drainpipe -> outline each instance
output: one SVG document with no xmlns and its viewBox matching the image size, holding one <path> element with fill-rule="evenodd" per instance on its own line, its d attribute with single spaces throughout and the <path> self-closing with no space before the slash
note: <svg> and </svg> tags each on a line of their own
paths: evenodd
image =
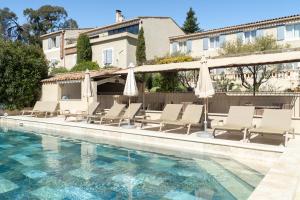
<svg viewBox="0 0 300 200">
<path fill-rule="evenodd" d="M 62 60 L 63 58 L 63 66 L 66 67 L 65 64 L 65 55 L 64 44 L 65 30 L 62 31 L 61 39 L 61 43 L 60 47 L 61 49 L 60 54 Z"/>
</svg>

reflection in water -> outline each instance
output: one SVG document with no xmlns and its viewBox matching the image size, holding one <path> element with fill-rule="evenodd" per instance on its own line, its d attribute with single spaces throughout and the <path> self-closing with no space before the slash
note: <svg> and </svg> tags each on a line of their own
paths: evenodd
<svg viewBox="0 0 300 200">
<path fill-rule="evenodd" d="M 42 146 L 44 151 L 47 151 L 46 158 L 47 163 L 49 167 L 55 169 L 59 169 L 60 165 L 60 163 L 59 159 L 58 154 L 60 150 L 60 139 L 55 137 L 50 136 L 42 135 Z"/>
<path fill-rule="evenodd" d="M 214 195 L 214 191 L 209 188 L 201 187 L 199 189 L 195 191 L 195 197 L 200 198 L 198 199 L 212 200 Z"/>
<path fill-rule="evenodd" d="M 92 165 L 93 167 L 92 160 L 93 162 L 96 158 L 96 145 L 91 143 L 82 142 L 81 145 L 81 168 L 85 170 L 90 171 L 92 170 Z"/>
</svg>

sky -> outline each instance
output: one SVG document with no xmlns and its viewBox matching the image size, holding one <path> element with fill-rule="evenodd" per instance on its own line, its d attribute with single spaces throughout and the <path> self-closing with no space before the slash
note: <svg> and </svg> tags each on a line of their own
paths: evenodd
<svg viewBox="0 0 300 200">
<path fill-rule="evenodd" d="M 69 17 L 75 19 L 81 28 L 97 27 L 114 23 L 115 17 L 115 10 L 120 9 L 127 20 L 139 16 L 167 16 L 171 17 L 181 26 L 185 19 L 187 10 L 191 7 L 195 10 L 201 28 L 206 30 L 245 23 L 285 16 L 300 14 L 300 0 L 252 0 L 248 1 L 238 0 L 0 0 L 0 8 L 7 7 L 17 14 L 19 18 L 19 22 L 23 23 L 26 20 L 23 16 L 23 9 L 30 8 L 36 9 L 43 5 L 55 5 L 64 7 L 68 13 Z"/>
</svg>

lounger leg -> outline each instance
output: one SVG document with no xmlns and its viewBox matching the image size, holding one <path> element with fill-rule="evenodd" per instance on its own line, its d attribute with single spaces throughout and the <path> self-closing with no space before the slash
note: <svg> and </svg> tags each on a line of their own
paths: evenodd
<svg viewBox="0 0 300 200">
<path fill-rule="evenodd" d="M 161 132 L 162 131 L 163 123 L 160 123 L 160 127 L 159 131 Z"/>
<path fill-rule="evenodd" d="M 216 129 L 214 129 L 213 132 L 213 138 L 215 138 L 215 133 Z"/>
<path fill-rule="evenodd" d="M 103 118 L 102 116 L 100 119 L 100 126 L 102 124 Z"/>
<path fill-rule="evenodd" d="M 247 129 L 244 129 L 243 134 L 243 142 L 246 142 L 247 134 Z"/>
<path fill-rule="evenodd" d="M 285 137 L 284 146 L 287 147 L 288 137 L 288 132 L 285 132 Z"/>
<path fill-rule="evenodd" d="M 190 134 L 191 125 L 190 123 L 187 127 L 187 134 Z"/>
<path fill-rule="evenodd" d="M 118 125 L 120 127 L 122 120 L 123 119 L 120 119 Z"/>
<path fill-rule="evenodd" d="M 295 139 L 295 131 L 293 129 L 293 139 Z"/>
</svg>

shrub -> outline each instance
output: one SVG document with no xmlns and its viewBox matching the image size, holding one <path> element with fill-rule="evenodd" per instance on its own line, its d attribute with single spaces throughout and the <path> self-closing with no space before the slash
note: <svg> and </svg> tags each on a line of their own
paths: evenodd
<svg viewBox="0 0 300 200">
<path fill-rule="evenodd" d="M 24 44 L 20 42 L 8 41 L 0 41 L 0 104 L 4 104 L 5 108 L 12 109 L 19 109 L 28 106 L 32 106 L 36 100 L 40 97 L 41 89 L 41 80 L 47 77 L 48 73 L 48 63 L 46 60 L 42 50 L 40 47 L 31 45 Z"/>
<path fill-rule="evenodd" d="M 77 41 L 77 64 L 82 63 L 80 62 L 91 61 L 92 59 L 92 50 L 89 38 L 88 36 L 84 34 L 80 34 Z"/>
<path fill-rule="evenodd" d="M 84 71 L 88 69 L 89 70 L 98 70 L 100 69 L 99 65 L 95 62 L 90 61 L 86 61 L 75 65 L 70 71 L 73 72 Z"/>
<path fill-rule="evenodd" d="M 191 56 L 185 55 L 177 55 L 179 56 L 175 55 L 177 56 L 168 56 L 160 58 L 157 58 L 155 62 L 157 64 L 163 64 L 174 63 L 185 62 L 189 62 L 193 61 L 193 58 Z"/>
<path fill-rule="evenodd" d="M 61 73 L 66 73 L 70 71 L 66 68 L 64 67 L 55 67 L 57 68 L 52 68 L 50 74 L 51 75 L 53 75 Z"/>
</svg>

